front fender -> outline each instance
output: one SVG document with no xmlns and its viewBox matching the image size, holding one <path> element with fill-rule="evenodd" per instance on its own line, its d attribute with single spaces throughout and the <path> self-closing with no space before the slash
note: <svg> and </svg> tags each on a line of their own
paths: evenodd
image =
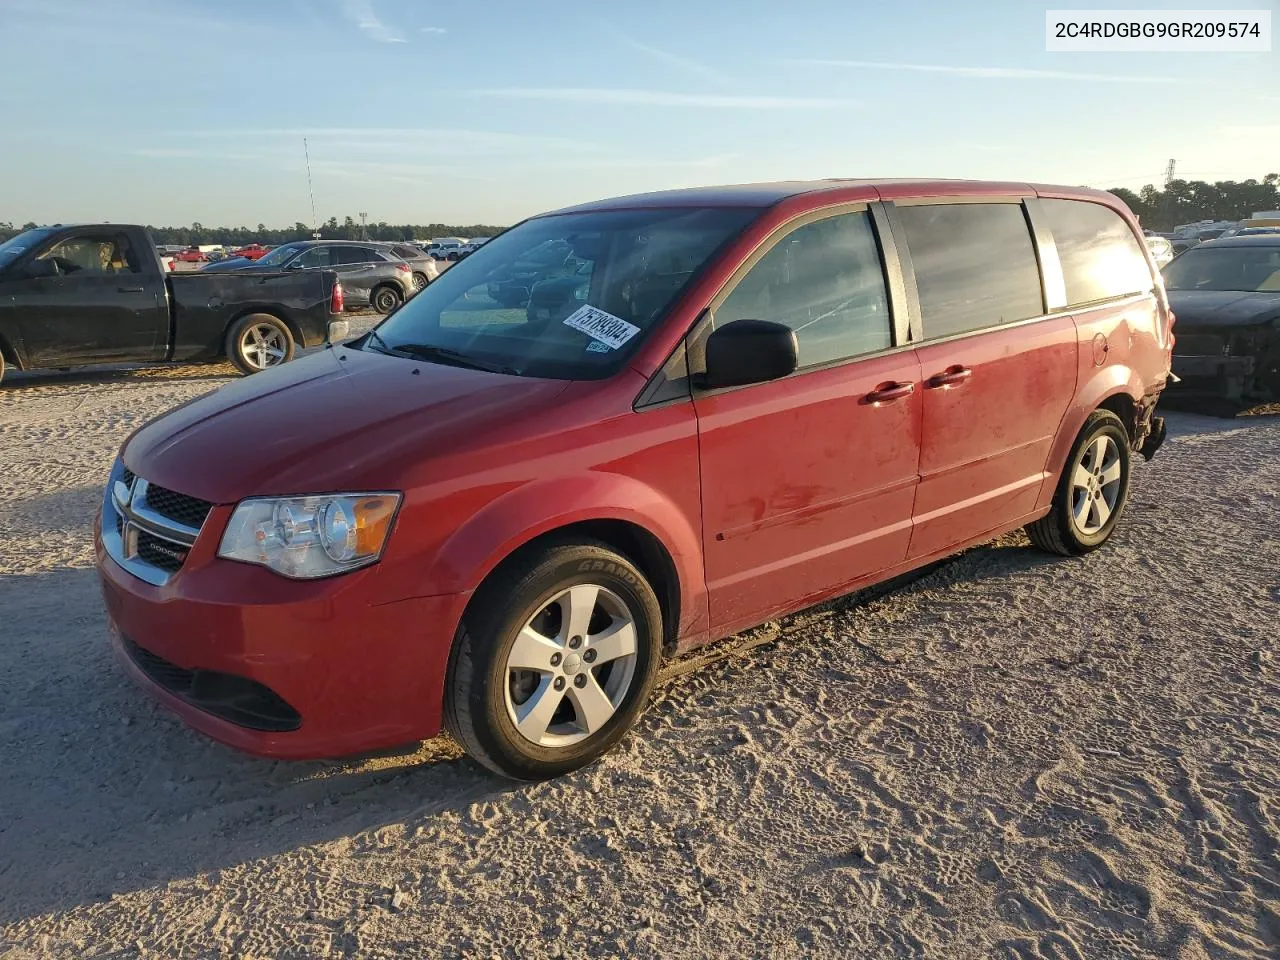
<svg viewBox="0 0 1280 960">
<path fill-rule="evenodd" d="M 445 541 L 428 570 L 425 581 L 434 593 L 471 593 L 506 558 L 523 545 L 540 536 L 575 523 L 596 520 L 625 521 L 645 530 L 662 544 L 673 561 L 679 583 L 681 618 L 679 633 L 683 637 L 707 628 L 707 604 L 700 535 L 688 516 L 662 492 L 634 478 L 605 472 L 595 472 L 528 483 L 499 497 L 472 516 Z"/>
</svg>

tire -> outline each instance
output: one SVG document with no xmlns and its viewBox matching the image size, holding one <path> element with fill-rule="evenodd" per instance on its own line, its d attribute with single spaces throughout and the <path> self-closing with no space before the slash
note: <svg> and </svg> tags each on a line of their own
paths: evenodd
<svg viewBox="0 0 1280 960">
<path fill-rule="evenodd" d="M 1083 554 L 1099 548 L 1110 538 L 1127 502 L 1131 478 L 1130 438 L 1120 417 L 1108 410 L 1095 410 L 1087 419 L 1070 451 L 1049 512 L 1046 516 L 1026 526 L 1026 531 L 1033 544 L 1042 550 L 1066 556 Z"/>
<path fill-rule="evenodd" d="M 390 313 L 400 305 L 404 299 L 402 294 L 399 290 L 392 286 L 384 284 L 373 289 L 370 298 L 370 302 L 376 312 L 384 316 Z"/>
<path fill-rule="evenodd" d="M 296 350 L 296 343 L 287 325 L 274 315 L 258 313 L 245 316 L 234 322 L 228 332 L 225 343 L 225 355 L 242 373 L 249 375 L 293 360 Z"/>
<path fill-rule="evenodd" d="M 623 738 L 647 704 L 661 660 L 662 613 L 654 590 L 632 562 L 600 542 L 556 543 L 513 560 L 483 585 L 465 616 L 451 656 L 445 687 L 444 718 L 446 728 L 474 759 L 496 773 L 515 780 L 536 781 L 558 776 L 593 762 Z"/>
<path fill-rule="evenodd" d="M 0 350 L 0 384 L 2 384 L 6 370 L 6 362 L 3 350 Z"/>
<path fill-rule="evenodd" d="M 426 274 L 422 272 L 414 272 L 412 275 L 412 282 L 415 291 L 419 291 L 427 286 L 430 280 Z"/>
</svg>

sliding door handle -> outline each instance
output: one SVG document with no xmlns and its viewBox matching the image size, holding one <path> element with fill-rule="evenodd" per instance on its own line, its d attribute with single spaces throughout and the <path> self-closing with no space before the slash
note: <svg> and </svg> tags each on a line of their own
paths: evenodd
<svg viewBox="0 0 1280 960">
<path fill-rule="evenodd" d="M 877 404 L 901 399 L 909 396 L 914 392 L 915 384 L 908 382 L 888 382 L 878 386 L 877 388 L 866 395 L 865 399 L 868 404 Z"/>
<path fill-rule="evenodd" d="M 959 366 L 953 366 L 943 372 L 930 377 L 925 386 L 931 388 L 936 388 L 954 386 L 962 384 L 972 376 L 973 372 L 970 368 Z"/>
</svg>

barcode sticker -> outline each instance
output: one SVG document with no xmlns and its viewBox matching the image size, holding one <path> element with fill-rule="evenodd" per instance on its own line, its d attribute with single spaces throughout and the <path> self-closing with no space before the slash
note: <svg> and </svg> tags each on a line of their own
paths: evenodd
<svg viewBox="0 0 1280 960">
<path fill-rule="evenodd" d="M 564 324 L 586 334 L 594 340 L 604 344 L 613 350 L 621 347 L 640 332 L 640 328 L 607 312 L 585 304 L 565 319 Z"/>
</svg>

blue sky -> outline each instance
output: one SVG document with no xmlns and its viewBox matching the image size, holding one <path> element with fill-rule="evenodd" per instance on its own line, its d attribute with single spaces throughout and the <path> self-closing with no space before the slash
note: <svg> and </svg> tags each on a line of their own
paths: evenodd
<svg viewBox="0 0 1280 960">
<path fill-rule="evenodd" d="M 953 176 L 1130 186 L 1159 180 L 1169 157 L 1191 179 L 1255 178 L 1280 168 L 1280 70 L 1273 54 L 1051 54 L 1044 51 L 1044 10 L 1065 3 L 862 3 L 851 0 L 650 0 L 622 5 L 561 0 L 427 3 L 405 0 L 0 0 L 0 221 L 133 220 L 162 224 L 286 224 L 312 220 L 302 150 L 308 138 L 318 219 L 368 212 L 370 221 L 507 223 L 541 210 L 618 193 L 705 183 L 836 176 Z M 1210 1 L 1164 3 L 1126 6 L 1214 8 Z M 1273 9 L 1275 3 L 1239 0 L 1215 6 Z"/>
</svg>

